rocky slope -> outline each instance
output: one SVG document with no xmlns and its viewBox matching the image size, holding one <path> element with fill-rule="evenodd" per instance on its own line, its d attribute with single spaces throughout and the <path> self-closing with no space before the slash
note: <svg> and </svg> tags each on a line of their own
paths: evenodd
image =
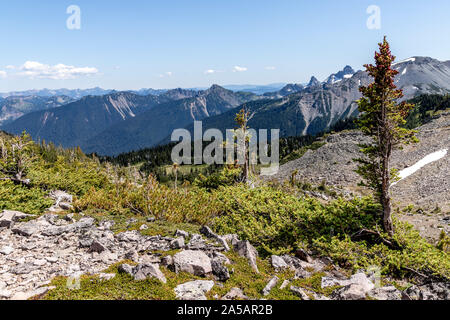
<svg viewBox="0 0 450 320">
<path fill-rule="evenodd" d="M 172 284 L 175 297 L 181 300 L 206 300 L 208 292 L 215 286 L 224 286 L 235 268 L 235 262 L 228 258 L 231 252 L 246 259 L 248 272 L 258 274 L 261 262 L 255 249 L 248 241 L 242 241 L 235 235 L 218 236 L 205 226 L 200 230 L 202 234 L 192 234 L 178 229 L 173 236 L 145 236 L 138 230 L 113 233 L 114 220 L 103 220 L 97 224 L 94 218 L 84 217 L 76 221 L 73 214 L 48 213 L 36 219 L 19 212 L 3 211 L 0 216 L 0 299 L 20 300 L 44 296 L 56 287 L 51 286 L 51 280 L 58 276 L 66 277 L 65 290 L 86 290 L 80 283 L 80 277 L 84 275 L 101 282 L 95 286 L 100 289 L 103 282 L 108 282 L 117 277 L 117 273 L 128 274 L 133 281 L 154 279 L 164 285 L 168 283 L 169 270 L 175 274 L 191 275 L 192 279 Z M 272 270 L 267 276 L 267 283 L 259 294 L 264 297 L 269 295 L 274 288 L 287 289 L 299 300 L 362 300 L 368 297 L 381 300 L 444 300 L 449 299 L 450 288 L 448 283 L 435 283 L 410 287 L 402 292 L 392 285 L 380 286 L 375 272 L 362 270 L 350 276 L 326 258 L 314 258 L 307 252 L 300 250 L 295 255 L 271 256 L 269 260 Z M 307 279 L 320 272 L 321 276 L 320 291 L 331 293 L 327 295 L 290 284 L 297 279 Z M 52 193 L 56 202 L 50 211 L 57 211 L 64 206 L 70 206 L 71 196 L 61 191 Z M 247 295 L 238 287 L 234 287 L 222 297 L 216 295 L 211 298 L 227 300 L 256 298 Z M 107 267 L 124 260 L 128 261 L 119 265 L 116 272 L 103 272 Z M 154 222 L 149 218 L 146 224 L 141 225 L 140 230 L 144 230 Z M 287 269 L 293 276 L 285 277 Z M 29 222 L 20 222 L 27 218 Z M 160 254 L 171 251 L 168 255 Z"/>
<path fill-rule="evenodd" d="M 362 179 L 354 172 L 356 165 L 352 159 L 357 158 L 359 153 L 358 144 L 368 142 L 368 138 L 357 131 L 348 131 L 328 136 L 325 140 L 326 144 L 316 151 L 308 150 L 303 157 L 282 165 L 278 174 L 269 178 L 281 181 L 289 179 L 293 170 L 299 170 L 296 179 L 302 181 L 307 181 L 318 184 L 324 181 L 330 185 L 337 186 L 346 194 L 365 194 L 364 190 L 356 185 Z M 424 236 L 434 239 L 438 239 L 441 228 L 449 232 L 448 217 L 450 210 L 450 162 L 448 154 L 439 160 L 426 165 L 413 174 L 403 179 L 392 187 L 392 197 L 395 205 L 402 209 L 412 203 L 416 211 L 420 209 L 425 212 L 439 211 L 439 214 L 428 217 L 423 216 L 419 219 L 420 214 L 413 216 L 405 216 L 405 220 L 412 222 L 420 230 Z M 450 113 L 446 111 L 437 116 L 430 122 L 418 128 L 417 136 L 421 142 L 406 146 L 402 150 L 398 149 L 393 154 L 392 167 L 401 170 L 412 166 L 429 154 L 442 150 L 450 149 Z"/>
</svg>

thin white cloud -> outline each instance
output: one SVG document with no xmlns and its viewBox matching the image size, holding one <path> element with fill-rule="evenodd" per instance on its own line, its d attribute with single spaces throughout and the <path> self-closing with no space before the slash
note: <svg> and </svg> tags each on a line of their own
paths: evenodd
<svg viewBox="0 0 450 320">
<path fill-rule="evenodd" d="M 205 71 L 204 74 L 213 74 L 217 72 L 218 71 L 213 69 L 209 69 Z"/>
<path fill-rule="evenodd" d="M 272 66 L 266 66 L 265 69 L 268 70 L 276 70 L 276 67 Z"/>
<path fill-rule="evenodd" d="M 0 78 L 6 78 L 7 77 L 7 73 L 5 71 L 1 70 L 0 71 Z"/>
<path fill-rule="evenodd" d="M 99 73 L 98 69 L 93 67 L 78 67 L 67 65 L 62 64 L 58 64 L 53 66 L 34 61 L 27 61 L 17 69 L 21 70 L 16 75 L 27 77 L 31 79 L 48 79 L 59 80 L 74 79 L 78 77 L 85 76 L 93 75 Z"/>
<path fill-rule="evenodd" d="M 246 67 L 234 66 L 233 71 L 234 72 L 244 72 L 248 70 Z"/>
<path fill-rule="evenodd" d="M 167 77 L 171 77 L 173 74 L 173 72 L 169 72 L 171 71 L 167 72 L 163 73 L 165 74 L 160 74 L 159 77 L 162 78 Z"/>
<path fill-rule="evenodd" d="M 13 65 L 8 65 L 4 68 L 11 70 L 15 69 L 15 66 Z"/>
</svg>

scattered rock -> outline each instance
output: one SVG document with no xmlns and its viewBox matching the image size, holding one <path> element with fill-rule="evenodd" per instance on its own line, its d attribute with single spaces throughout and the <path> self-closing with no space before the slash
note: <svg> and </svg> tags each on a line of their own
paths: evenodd
<svg viewBox="0 0 450 320">
<path fill-rule="evenodd" d="M 8 299 L 12 296 L 12 292 L 8 290 L 4 289 L 0 289 L 0 299 Z"/>
<path fill-rule="evenodd" d="M 275 255 L 272 255 L 271 258 L 271 263 L 274 268 L 278 271 L 283 269 L 285 268 L 289 268 L 288 264 L 279 256 Z"/>
<path fill-rule="evenodd" d="M 89 252 L 94 252 L 101 253 L 107 249 L 102 243 L 96 240 L 94 240 L 91 245 L 88 251 Z"/>
<path fill-rule="evenodd" d="M 402 300 L 402 292 L 397 289 L 396 287 L 392 286 L 385 286 L 387 287 L 376 288 L 371 290 L 367 295 L 378 300 Z"/>
<path fill-rule="evenodd" d="M 228 269 L 223 264 L 222 259 L 218 258 L 215 258 L 211 260 L 211 265 L 213 274 L 216 276 L 219 281 L 225 281 L 229 279 L 230 277 L 230 275 Z"/>
<path fill-rule="evenodd" d="M 175 237 L 182 237 L 186 239 L 189 237 L 189 233 L 185 231 L 181 230 L 176 230 L 175 235 Z"/>
<path fill-rule="evenodd" d="M 297 249 L 295 252 L 295 257 L 296 257 L 302 260 L 307 262 L 311 262 L 312 260 L 308 253 L 305 250 L 301 249 Z"/>
<path fill-rule="evenodd" d="M 134 230 L 132 231 L 128 231 L 120 233 L 116 236 L 116 237 L 118 241 L 127 242 L 138 242 L 140 241 L 142 237 L 140 233 L 138 231 Z"/>
<path fill-rule="evenodd" d="M 133 271 L 133 267 L 128 264 L 123 264 L 118 267 L 118 269 L 119 273 L 123 273 L 128 274 L 131 276 L 134 276 Z"/>
<path fill-rule="evenodd" d="M 370 281 L 368 277 L 363 272 L 352 275 L 350 279 L 346 280 L 341 280 L 329 277 L 322 277 L 321 284 L 321 288 L 325 288 L 333 286 L 347 286 L 351 284 L 358 284 L 362 287 L 365 292 L 369 292 L 371 290 L 375 288 L 375 287 L 374 283 Z"/>
<path fill-rule="evenodd" d="M 132 270 L 133 274 L 135 280 L 144 280 L 148 278 L 155 278 L 162 282 L 163 283 L 167 283 L 167 280 L 163 273 L 160 270 L 158 265 L 156 264 L 139 264 Z"/>
<path fill-rule="evenodd" d="M 289 280 L 284 280 L 280 287 L 281 291 L 282 290 L 288 286 L 290 282 Z"/>
<path fill-rule="evenodd" d="M 176 294 L 177 299 L 182 300 L 207 300 L 205 294 L 211 290 L 214 286 L 214 282 L 212 281 L 196 280 L 179 285 L 174 289 Z"/>
<path fill-rule="evenodd" d="M 53 227 L 43 230 L 42 234 L 46 236 L 55 236 L 67 233 L 81 231 L 79 230 L 90 228 L 94 225 L 95 221 L 93 218 L 83 218 L 78 221 L 78 222 L 64 226 Z"/>
<path fill-rule="evenodd" d="M 115 278 L 116 274 L 114 273 L 100 273 L 99 275 L 99 279 L 105 281 L 111 280 L 111 279 Z"/>
<path fill-rule="evenodd" d="M 263 290 L 263 295 L 266 296 L 270 294 L 271 290 L 275 287 L 279 280 L 280 279 L 276 276 L 274 276 L 268 283 L 264 289 Z"/>
<path fill-rule="evenodd" d="M 139 255 L 137 251 L 133 249 L 129 251 L 125 254 L 125 259 L 136 262 L 140 261 L 139 260 Z"/>
<path fill-rule="evenodd" d="M 205 276 L 212 272 L 212 268 L 210 259 L 203 251 L 184 250 L 174 255 L 173 260 L 174 262 L 175 272 L 187 272 L 193 274 L 197 276 Z"/>
<path fill-rule="evenodd" d="M 55 191 L 50 192 L 50 198 L 54 199 L 57 202 L 55 203 L 64 202 L 72 203 L 73 201 L 73 196 L 64 191 L 59 190 L 55 190 Z"/>
<path fill-rule="evenodd" d="M 185 247 L 184 237 L 179 237 L 170 242 L 170 247 L 173 249 L 181 249 Z"/>
<path fill-rule="evenodd" d="M 301 300 L 310 300 L 310 297 L 306 294 L 302 288 L 294 286 L 291 286 L 290 289 L 294 294 L 301 298 Z"/>
<path fill-rule="evenodd" d="M 12 228 L 13 227 L 15 222 L 20 221 L 20 220 L 30 216 L 30 215 L 17 211 L 5 210 L 4 211 L 0 213 L 0 227 Z"/>
<path fill-rule="evenodd" d="M 248 259 L 251 266 L 256 273 L 259 273 L 259 271 L 256 263 L 258 254 L 255 248 L 251 245 L 249 241 L 239 241 L 235 244 L 234 248 L 240 256 L 245 257 Z"/>
<path fill-rule="evenodd" d="M 331 298 L 337 300 L 365 300 L 367 292 L 366 288 L 362 285 L 357 283 L 353 283 L 336 290 L 332 292 Z"/>
<path fill-rule="evenodd" d="M 403 299 L 406 300 L 450 300 L 450 283 L 430 283 L 423 286 L 418 286 L 414 285 L 410 287 L 403 292 Z"/>
<path fill-rule="evenodd" d="M 221 300 L 247 300 L 248 298 L 248 297 L 244 295 L 243 291 L 239 288 L 233 287 L 235 288 L 230 289 L 230 291 L 224 296 L 223 296 Z"/>
<path fill-rule="evenodd" d="M 141 231 L 146 230 L 148 230 L 148 226 L 146 224 L 142 224 L 144 225 L 140 225 L 142 226 L 139 228 Z"/>
<path fill-rule="evenodd" d="M 223 254 L 219 252 L 208 252 L 208 256 L 212 259 L 216 259 L 220 261 L 221 261 L 222 264 L 227 265 L 231 264 L 231 261 Z"/>
<path fill-rule="evenodd" d="M 205 226 L 203 226 L 200 230 L 200 232 L 204 235 L 209 238 L 215 239 L 217 241 L 224 247 L 225 251 L 229 251 L 230 249 L 226 240 L 222 237 L 213 232 L 209 227 Z"/>
<path fill-rule="evenodd" d="M 164 267 L 169 267 L 173 266 L 174 262 L 173 261 L 173 257 L 170 255 L 168 255 L 164 257 L 161 260 L 161 265 L 166 266 Z"/>
<path fill-rule="evenodd" d="M 0 248 L 0 254 L 8 255 L 12 253 L 13 251 L 14 253 L 14 248 L 13 248 L 10 246 L 2 246 L 4 247 Z"/>
<path fill-rule="evenodd" d="M 47 221 L 43 220 L 37 221 L 39 220 L 34 220 L 14 226 L 11 230 L 14 233 L 22 236 L 29 237 L 34 234 L 37 233 L 50 225 Z"/>
</svg>

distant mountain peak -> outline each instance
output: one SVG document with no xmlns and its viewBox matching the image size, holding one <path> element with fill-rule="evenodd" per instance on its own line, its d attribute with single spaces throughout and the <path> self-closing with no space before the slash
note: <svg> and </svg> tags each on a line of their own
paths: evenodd
<svg viewBox="0 0 450 320">
<path fill-rule="evenodd" d="M 312 76 L 307 86 L 308 87 L 314 87 L 320 85 L 320 81 L 314 76 Z"/>
<path fill-rule="evenodd" d="M 352 76 L 356 73 L 354 69 L 351 66 L 347 65 L 340 71 L 336 73 L 330 75 L 325 81 L 328 84 L 333 84 L 337 82 L 341 81 Z"/>
</svg>

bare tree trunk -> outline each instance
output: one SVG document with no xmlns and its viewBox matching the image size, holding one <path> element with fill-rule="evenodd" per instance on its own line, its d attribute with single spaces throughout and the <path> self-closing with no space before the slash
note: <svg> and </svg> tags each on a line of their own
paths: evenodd
<svg viewBox="0 0 450 320">
<path fill-rule="evenodd" d="M 244 145 L 244 160 L 245 158 L 244 167 L 244 183 L 246 183 L 248 182 L 249 170 L 249 163 L 248 148 L 247 144 L 246 129 L 244 132 L 244 140 L 245 138 Z"/>
<path fill-rule="evenodd" d="M 177 178 L 178 174 L 176 169 L 175 171 L 175 178 L 174 187 L 176 191 L 177 189 Z"/>
<path fill-rule="evenodd" d="M 386 131 L 382 133 L 382 159 L 382 179 L 381 202 L 383 209 L 383 226 L 385 231 L 389 236 L 393 236 L 394 232 L 393 224 L 391 214 L 391 205 L 389 192 L 390 186 L 390 167 L 389 165 L 392 147 L 391 142 L 392 137 L 388 134 L 390 133 Z M 383 128 L 386 128 L 390 124 L 386 123 Z M 386 118 L 382 119 L 386 122 Z"/>
</svg>

